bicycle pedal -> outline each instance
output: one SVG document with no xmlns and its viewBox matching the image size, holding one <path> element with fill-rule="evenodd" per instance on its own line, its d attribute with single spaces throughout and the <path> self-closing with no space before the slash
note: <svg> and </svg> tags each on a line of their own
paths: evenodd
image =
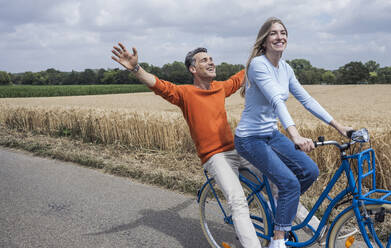
<svg viewBox="0 0 391 248">
<path fill-rule="evenodd" d="M 325 225 L 322 229 L 320 233 L 317 241 L 319 245 L 323 246 L 327 243 L 325 241 L 326 235 L 324 234 L 327 234 L 329 227 L 328 225 Z"/>
<path fill-rule="evenodd" d="M 375 215 L 375 220 L 378 222 L 383 223 L 385 219 L 385 209 L 386 208 L 382 207 L 379 213 L 378 211 Z"/>
</svg>

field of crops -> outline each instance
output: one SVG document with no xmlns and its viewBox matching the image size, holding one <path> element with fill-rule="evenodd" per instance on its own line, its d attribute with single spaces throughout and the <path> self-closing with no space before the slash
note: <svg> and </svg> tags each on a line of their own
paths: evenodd
<svg viewBox="0 0 391 248">
<path fill-rule="evenodd" d="M 34 86 L 30 85 L 22 85 L 0 86 L 0 98 L 23 97 L 41 97 L 64 96 L 71 96 L 90 95 L 113 94 L 126 93 L 143 92 L 148 91 L 147 87 L 141 84 L 138 85 L 132 84 L 122 85 L 74 85 L 42 86 L 38 85 Z"/>
<path fill-rule="evenodd" d="M 179 109 L 152 93 L 144 93 L 112 95 L 37 98 L 0 98 L 0 124 L 12 129 L 54 136 L 66 136 L 87 142 L 93 142 L 101 144 L 120 144 L 131 149 L 137 148 L 170 151 L 180 154 L 195 151 L 186 125 Z M 373 146 L 377 152 L 379 180 L 382 187 L 391 188 L 391 148 L 391 85 L 377 85 L 327 86 L 318 85 L 305 87 L 337 121 L 357 129 L 365 127 L 371 132 Z M 292 96 L 288 101 L 288 108 L 303 136 L 315 139 L 322 134 L 328 139 L 342 140 L 341 136 L 307 112 Z M 317 149 L 309 155 L 318 163 L 322 173 L 321 178 L 327 178 L 335 167 L 336 152 L 326 149 Z M 245 99 L 236 94 L 226 100 L 226 106 L 232 128 L 234 128 L 240 117 Z"/>
<path fill-rule="evenodd" d="M 334 86 L 318 85 L 304 86 L 310 93 L 333 117 L 341 122 L 356 128 L 365 127 L 369 128 L 373 132 L 386 130 L 390 130 L 391 122 L 391 85 L 338 85 Z M 90 109 L 108 113 L 113 111 L 142 113 L 164 115 L 180 115 L 180 110 L 175 106 L 170 104 L 161 98 L 156 96 L 152 92 L 146 93 L 129 94 L 111 95 L 95 95 L 68 97 L 30 98 L 14 98 L 0 99 L 0 104 L 3 106 L 7 105 L 11 107 L 43 107 L 49 109 Z M 290 97 L 287 104 L 290 112 L 298 127 L 306 126 L 310 127 L 321 123 L 310 114 L 292 97 Z M 239 119 L 243 106 L 244 100 L 238 93 L 226 99 L 226 107 L 229 115 L 234 121 Z"/>
</svg>

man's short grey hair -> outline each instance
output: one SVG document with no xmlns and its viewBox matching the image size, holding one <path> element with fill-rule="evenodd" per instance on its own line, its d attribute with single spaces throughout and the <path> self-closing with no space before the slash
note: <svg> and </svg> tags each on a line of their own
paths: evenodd
<svg viewBox="0 0 391 248">
<path fill-rule="evenodd" d="M 189 68 L 192 64 L 194 67 L 195 63 L 195 60 L 194 55 L 196 55 L 198 53 L 203 52 L 207 53 L 207 49 L 202 47 L 200 47 L 188 52 L 185 59 L 185 65 L 188 70 L 189 70 Z"/>
</svg>

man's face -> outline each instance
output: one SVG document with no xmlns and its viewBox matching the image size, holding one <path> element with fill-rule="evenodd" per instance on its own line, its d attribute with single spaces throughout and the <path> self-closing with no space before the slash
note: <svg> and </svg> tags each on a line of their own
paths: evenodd
<svg viewBox="0 0 391 248">
<path fill-rule="evenodd" d="M 216 74 L 215 65 L 212 58 L 208 54 L 204 52 L 201 52 L 196 54 L 193 58 L 195 59 L 195 65 L 190 67 L 191 72 L 193 73 L 194 77 L 198 77 L 204 79 L 212 79 L 216 77 Z"/>
</svg>

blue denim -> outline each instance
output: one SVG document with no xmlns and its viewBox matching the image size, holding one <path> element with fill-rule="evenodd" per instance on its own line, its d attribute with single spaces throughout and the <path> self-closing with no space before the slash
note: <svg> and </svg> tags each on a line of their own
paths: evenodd
<svg viewBox="0 0 391 248">
<path fill-rule="evenodd" d="M 235 136 L 235 147 L 238 153 L 262 172 L 271 181 L 279 188 L 275 220 L 275 230 L 290 231 L 294 219 L 297 211 L 300 195 L 306 191 L 318 177 L 319 173 L 319 169 L 312 159 L 303 152 L 295 149 L 294 143 L 280 132 L 276 130 L 269 135 L 242 137 Z"/>
</svg>

